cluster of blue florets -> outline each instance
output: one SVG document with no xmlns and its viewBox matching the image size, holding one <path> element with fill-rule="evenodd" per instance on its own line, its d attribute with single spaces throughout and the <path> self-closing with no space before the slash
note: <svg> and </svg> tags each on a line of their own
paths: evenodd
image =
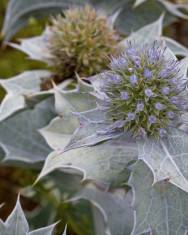
<svg viewBox="0 0 188 235">
<path fill-rule="evenodd" d="M 146 45 L 139 49 L 130 43 L 127 46 L 125 52 L 118 57 L 111 59 L 110 67 L 110 71 L 106 72 L 105 77 L 105 82 L 102 83 L 101 91 L 103 94 L 102 102 L 100 99 L 100 105 L 106 112 L 106 119 L 112 123 L 111 129 L 122 128 L 126 131 L 130 131 L 133 136 L 137 136 L 142 135 L 146 136 L 163 137 L 166 135 L 169 126 L 176 122 L 182 113 L 187 107 L 185 100 L 182 95 L 186 85 L 180 73 L 179 66 L 179 62 L 175 59 L 166 59 L 165 52 L 165 47 L 161 45 L 161 43 L 156 42 L 151 45 L 152 46 Z"/>
</svg>

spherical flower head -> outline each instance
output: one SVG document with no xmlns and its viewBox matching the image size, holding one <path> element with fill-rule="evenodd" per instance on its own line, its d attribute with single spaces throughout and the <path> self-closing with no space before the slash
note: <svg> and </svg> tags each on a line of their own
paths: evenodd
<svg viewBox="0 0 188 235">
<path fill-rule="evenodd" d="M 108 74 L 107 77 L 118 75 L 119 81 L 115 84 L 111 79 L 105 79 L 103 89 L 103 91 L 108 99 L 108 104 L 104 105 L 106 109 L 106 116 L 107 120 L 113 123 L 119 120 L 123 123 L 123 131 L 128 131 L 134 136 L 151 136 L 157 138 L 163 138 L 165 137 L 169 127 L 173 124 L 178 123 L 176 119 L 180 117 L 184 107 L 188 107 L 187 103 L 182 98 L 182 89 L 176 89 L 177 85 L 170 81 L 175 80 L 185 88 L 185 83 L 182 83 L 182 79 L 180 75 L 177 71 L 179 71 L 178 63 L 165 56 L 165 48 L 160 42 L 156 42 L 151 45 L 143 45 L 142 48 L 134 46 L 134 44 L 130 43 L 125 51 L 121 56 L 121 60 L 125 62 L 123 66 L 114 66 L 110 65 L 111 70 Z M 116 61 L 116 58 L 112 58 L 112 62 Z M 135 61 L 135 60 L 139 61 L 139 65 Z"/>
<path fill-rule="evenodd" d="M 85 5 L 87 6 L 78 8 L 74 7 L 64 11 L 62 15 L 52 19 L 51 26 L 49 26 L 49 35 L 47 45 L 50 53 L 52 57 L 51 62 L 55 69 L 57 74 L 62 76 L 66 78 L 74 77 L 75 73 L 77 73 L 82 77 L 90 76 L 96 74 L 102 70 L 107 68 L 108 62 L 110 56 L 115 54 L 118 41 L 117 33 L 110 27 L 107 18 L 96 13 L 95 9 L 88 5 Z"/>
</svg>

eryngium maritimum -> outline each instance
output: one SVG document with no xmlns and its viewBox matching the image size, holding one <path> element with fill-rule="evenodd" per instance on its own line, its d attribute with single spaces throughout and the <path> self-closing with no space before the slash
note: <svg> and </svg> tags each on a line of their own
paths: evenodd
<svg viewBox="0 0 188 235">
<path fill-rule="evenodd" d="M 155 42 L 151 45 L 143 45 L 143 47 L 138 49 L 133 44 L 129 42 L 123 54 L 116 58 L 111 58 L 110 70 L 104 74 L 103 80 L 100 84 L 100 89 L 96 90 L 99 106 L 106 114 L 106 120 L 110 122 L 111 124 L 109 128 L 110 131 L 117 129 L 117 126 L 125 131 L 129 131 L 133 136 L 145 135 L 146 136 L 152 136 L 157 138 L 165 136 L 169 127 L 175 125 L 183 112 L 187 107 L 184 95 L 184 91 L 186 87 L 186 83 L 180 72 L 179 63 L 176 59 L 167 59 L 165 55 L 165 48 L 161 42 Z"/>
<path fill-rule="evenodd" d="M 56 70 L 57 74 L 62 76 L 65 78 L 70 77 L 75 75 L 75 72 L 79 74 L 81 77 L 93 75 L 98 73 L 102 70 L 106 69 L 109 59 L 110 55 L 114 54 L 116 50 L 117 40 L 118 38 L 115 32 L 109 25 L 107 18 L 98 14 L 95 9 L 88 5 L 78 8 L 74 7 L 63 12 L 65 16 L 60 15 L 52 20 L 52 24 L 49 28 L 48 40 L 48 48 L 52 56 L 53 60 L 51 61 Z"/>
</svg>

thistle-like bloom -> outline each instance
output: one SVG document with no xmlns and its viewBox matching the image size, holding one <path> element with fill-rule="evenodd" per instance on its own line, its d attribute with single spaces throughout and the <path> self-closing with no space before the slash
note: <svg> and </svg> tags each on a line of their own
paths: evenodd
<svg viewBox="0 0 188 235">
<path fill-rule="evenodd" d="M 108 58 L 116 52 L 116 47 L 118 40 L 117 34 L 109 25 L 107 18 L 98 14 L 95 9 L 88 5 L 84 7 L 76 8 L 77 7 L 71 8 L 63 12 L 63 15 L 60 15 L 52 20 L 52 24 L 49 28 L 47 38 L 48 49 L 52 57 L 51 62 L 56 70 L 57 75 L 63 76 L 65 78 L 69 78 L 75 75 L 75 72 L 79 74 L 81 77 L 90 76 L 96 74 L 102 70 L 106 69 L 108 64 L 109 59 Z M 124 66 L 125 61 L 124 58 L 119 58 L 112 61 L 112 67 L 116 68 Z"/>
<path fill-rule="evenodd" d="M 179 70 L 179 64 L 176 59 L 170 59 L 165 56 L 165 48 L 162 43 L 156 42 L 151 45 L 145 45 L 141 48 L 136 48 L 133 44 L 129 43 L 123 54 L 116 58 L 112 58 L 110 66 L 110 71 L 106 72 L 103 80 L 95 93 L 98 93 L 97 97 L 102 97 L 99 101 L 101 109 L 106 111 L 105 112 L 106 121 L 111 123 L 110 131 L 117 129 L 117 125 L 113 125 L 119 121 L 121 121 L 123 131 L 129 132 L 134 136 L 146 135 L 158 138 L 163 137 L 167 134 L 169 126 L 174 126 L 180 118 L 186 107 L 188 107 L 184 95 L 186 84 Z M 177 88 L 181 86 L 181 90 Z M 102 96 L 98 94 L 102 92 Z M 108 127 L 105 131 L 108 132 Z"/>
</svg>

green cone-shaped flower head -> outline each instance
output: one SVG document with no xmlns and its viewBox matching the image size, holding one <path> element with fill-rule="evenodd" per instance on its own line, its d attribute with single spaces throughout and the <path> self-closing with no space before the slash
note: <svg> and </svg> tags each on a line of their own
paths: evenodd
<svg viewBox="0 0 188 235">
<path fill-rule="evenodd" d="M 58 73 L 64 77 L 70 77 L 77 73 L 81 76 L 87 76 L 95 74 L 106 68 L 107 62 L 110 55 L 114 54 L 117 41 L 117 37 L 115 34 L 114 30 L 111 29 L 107 22 L 107 18 L 98 15 L 94 9 L 87 4 L 84 8 L 72 8 L 64 11 L 64 16 L 60 15 L 52 20 L 52 24 L 49 31 L 48 42 L 48 47 L 50 52 L 53 57 L 53 64 L 56 69 Z"/>
<path fill-rule="evenodd" d="M 174 125 L 180 117 L 184 110 L 188 108 L 183 94 L 186 85 L 179 70 L 179 62 L 174 59 L 170 59 L 165 56 L 165 47 L 160 43 L 156 42 L 151 45 L 144 45 L 140 50 L 130 43 L 129 43 L 123 54 L 116 58 L 112 58 L 109 71 L 104 74 L 103 82 L 100 82 L 100 90 L 98 86 L 96 91 L 96 95 L 98 99 L 99 106 L 106 114 L 106 120 L 113 124 L 109 127 L 110 131 L 121 128 L 132 133 L 133 136 L 146 135 L 144 136 L 162 137 L 166 135 L 169 126 Z"/>
</svg>

